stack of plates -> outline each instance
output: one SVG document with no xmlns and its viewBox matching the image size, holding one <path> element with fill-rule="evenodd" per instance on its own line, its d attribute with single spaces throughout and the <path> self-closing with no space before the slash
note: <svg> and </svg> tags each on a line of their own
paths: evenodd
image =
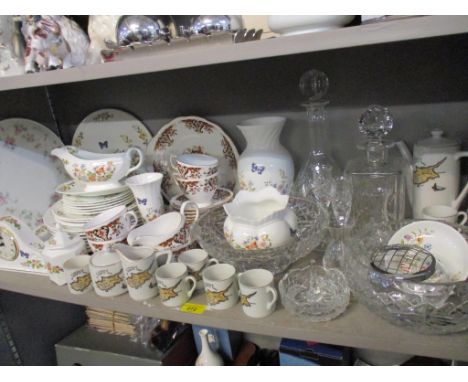
<svg viewBox="0 0 468 382">
<path fill-rule="evenodd" d="M 54 230 L 55 223 L 59 223 L 64 231 L 73 234 L 78 234 L 86 241 L 84 229 L 84 225 L 94 217 L 107 210 L 122 205 L 126 205 L 128 210 L 134 211 L 139 218 L 140 216 L 134 197 L 131 191 L 128 187 L 123 185 L 116 188 L 92 192 L 84 192 L 84 185 L 71 181 L 60 185 L 56 188 L 56 192 L 62 195 L 62 199 L 51 206 L 44 216 L 44 224 Z M 87 248 L 90 253 L 90 247 Z M 141 220 L 137 224 L 141 224 Z"/>
<path fill-rule="evenodd" d="M 133 336 L 135 333 L 135 328 L 131 321 L 130 315 L 123 313 L 108 310 L 98 309 L 87 307 L 86 309 L 86 313 L 88 317 L 88 325 L 94 329 L 100 331 L 109 332 L 113 334 Z"/>
</svg>

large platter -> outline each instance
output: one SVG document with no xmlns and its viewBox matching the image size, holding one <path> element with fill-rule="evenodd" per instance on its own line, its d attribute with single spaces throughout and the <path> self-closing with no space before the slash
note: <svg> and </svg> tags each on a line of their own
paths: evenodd
<svg viewBox="0 0 468 382">
<path fill-rule="evenodd" d="M 168 201 L 173 197 L 181 193 L 180 188 L 170 174 L 170 156 L 185 153 L 204 153 L 218 158 L 219 162 L 219 187 L 226 188 L 233 190 L 236 183 L 237 175 L 237 164 L 239 156 L 238 152 L 232 141 L 219 126 L 205 119 L 194 116 L 176 118 L 161 128 L 156 136 L 151 140 L 147 150 L 147 159 L 154 171 L 163 173 L 164 177 L 162 185 L 162 192 Z"/>
<path fill-rule="evenodd" d="M 18 217 L 26 223 L 33 229 L 42 223 L 42 216 L 46 211 L 58 198 L 54 191 L 56 186 L 68 179 L 62 164 L 58 159 L 49 155 L 52 149 L 63 146 L 61 140 L 48 128 L 34 121 L 21 118 L 11 118 L 0 121 L 0 174 L 2 180 L 0 184 L 0 215 L 13 215 Z"/>
<path fill-rule="evenodd" d="M 85 150 L 97 153 L 111 153 L 126 152 L 128 148 L 136 146 L 145 151 L 152 136 L 144 124 L 134 116 L 122 110 L 108 108 L 95 111 L 84 118 L 78 126 L 73 136 L 72 145 Z"/>
</svg>

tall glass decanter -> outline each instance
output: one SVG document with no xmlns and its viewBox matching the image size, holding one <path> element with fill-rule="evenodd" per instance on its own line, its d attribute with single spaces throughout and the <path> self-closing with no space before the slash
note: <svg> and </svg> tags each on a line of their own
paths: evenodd
<svg viewBox="0 0 468 382">
<path fill-rule="evenodd" d="M 364 237 L 371 236 L 378 242 L 385 242 L 393 224 L 399 222 L 404 218 L 405 206 L 405 170 L 404 163 L 396 158 L 389 160 L 388 149 L 395 144 L 383 139 L 393 128 L 393 119 L 387 108 L 373 104 L 361 115 L 358 126 L 360 132 L 366 136 L 367 140 L 365 147 L 366 152 L 365 156 L 351 160 L 344 171 L 352 177 L 353 189 L 353 203 L 351 213 L 356 229 L 360 231 L 360 236 Z"/>
<path fill-rule="evenodd" d="M 300 81 L 299 86 L 302 93 L 308 99 L 303 105 L 306 109 L 309 128 L 311 136 L 310 151 L 307 159 L 300 169 L 293 188 L 293 194 L 304 197 L 315 197 L 323 207 L 328 207 L 330 203 L 330 190 L 333 177 L 338 173 L 338 167 L 329 152 L 326 145 L 326 135 L 328 127 L 328 120 L 326 106 L 330 102 L 321 98 L 328 92 L 329 81 L 326 74 L 317 70 L 309 70 L 302 75 Z"/>
</svg>

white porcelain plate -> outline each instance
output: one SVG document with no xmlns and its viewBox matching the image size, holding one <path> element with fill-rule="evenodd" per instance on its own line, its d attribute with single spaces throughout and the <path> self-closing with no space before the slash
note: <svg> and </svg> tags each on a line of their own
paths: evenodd
<svg viewBox="0 0 468 382">
<path fill-rule="evenodd" d="M 59 194 L 65 195 L 80 196 L 86 197 L 91 196 L 99 196 L 115 194 L 120 193 L 129 187 L 123 184 L 116 187 L 110 189 L 91 191 L 85 191 L 85 183 L 80 183 L 73 181 L 69 181 L 64 183 L 60 184 L 55 188 L 55 192 Z"/>
<path fill-rule="evenodd" d="M 132 115 L 124 111 L 116 109 L 100 109 L 90 114 L 82 120 L 75 131 L 72 142 L 73 146 L 96 153 L 115 153 L 127 151 L 130 147 L 135 146 L 141 148 L 144 152 L 152 137 L 151 134 L 142 122 Z"/>
<path fill-rule="evenodd" d="M 468 275 L 468 244 L 464 237 L 455 229 L 445 223 L 434 221 L 416 221 L 405 226 L 398 230 L 389 240 L 389 244 L 403 244 L 416 245 L 423 248 L 432 253 L 444 271 L 449 277 L 451 281 L 459 281 L 467 279 Z"/>
<path fill-rule="evenodd" d="M 61 140 L 48 128 L 34 121 L 20 118 L 11 118 L 0 121 L 0 215 L 12 214 L 18 217 L 25 222 L 33 229 L 42 223 L 42 217 L 50 205 L 54 203 L 57 198 L 54 191 L 56 186 L 68 179 L 62 164 L 58 159 L 49 155 L 52 149 L 63 146 Z"/>
<path fill-rule="evenodd" d="M 217 207 L 222 205 L 230 201 L 233 197 L 233 193 L 231 190 L 223 188 L 218 188 L 215 193 L 212 199 L 211 203 L 207 204 L 198 205 L 200 213 L 209 209 Z M 180 194 L 170 199 L 170 204 L 174 209 L 179 210 L 184 202 L 189 200 L 184 194 Z"/>
<path fill-rule="evenodd" d="M 170 156 L 185 153 L 201 153 L 210 155 L 219 159 L 219 186 L 228 189 L 234 189 L 237 177 L 237 164 L 239 156 L 237 149 L 231 140 L 220 127 L 209 121 L 199 117 L 191 116 L 176 118 L 161 128 L 156 136 L 151 140 L 147 150 L 147 158 L 154 171 L 163 173 L 162 192 L 167 200 L 181 193 L 180 188 L 170 175 Z"/>
</svg>

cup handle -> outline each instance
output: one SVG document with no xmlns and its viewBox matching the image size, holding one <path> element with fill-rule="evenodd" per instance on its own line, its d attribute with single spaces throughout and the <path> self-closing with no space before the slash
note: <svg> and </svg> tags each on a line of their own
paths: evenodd
<svg viewBox="0 0 468 382">
<path fill-rule="evenodd" d="M 465 212 L 461 211 L 457 213 L 457 221 L 459 217 L 462 217 L 461 221 L 457 224 L 462 225 L 463 225 L 467 222 L 468 218 L 468 214 Z"/>
<path fill-rule="evenodd" d="M 217 259 L 213 258 L 212 258 L 208 260 L 205 266 L 206 267 L 207 267 L 214 264 L 219 264 L 219 261 Z"/>
<path fill-rule="evenodd" d="M 267 292 L 272 294 L 273 297 L 272 300 L 267 303 L 267 308 L 268 310 L 272 308 L 273 305 L 277 302 L 278 296 L 277 292 L 275 288 L 269 286 L 268 288 L 267 286 Z"/>
<path fill-rule="evenodd" d="M 183 202 L 180 209 L 180 212 L 186 219 L 185 210 L 188 205 L 190 205 L 194 206 L 195 212 L 195 218 L 193 219 L 193 223 L 197 221 L 199 217 L 199 211 L 198 206 L 196 203 L 189 200 Z"/>
<path fill-rule="evenodd" d="M 169 158 L 170 165 L 173 170 L 178 171 L 177 167 L 177 163 L 176 161 L 177 155 L 175 154 L 171 154 Z"/>
<path fill-rule="evenodd" d="M 172 254 L 172 250 L 168 249 L 169 250 L 163 250 L 156 252 L 155 257 L 157 261 L 158 259 L 158 258 L 164 255 L 167 255 L 167 258 L 165 264 L 167 264 L 171 262 L 173 253 Z"/>
<path fill-rule="evenodd" d="M 124 215 L 124 219 L 126 220 L 131 219 L 129 220 L 130 226 L 130 230 L 132 230 L 137 226 L 138 222 L 138 218 L 134 211 L 127 211 Z M 132 217 L 134 219 L 133 224 L 131 221 Z"/>
<path fill-rule="evenodd" d="M 131 163 L 132 156 L 132 152 L 136 152 L 139 158 L 138 164 L 133 167 L 132 167 L 127 171 L 126 176 L 132 172 L 136 170 L 141 167 L 144 161 L 144 154 L 142 150 L 137 147 L 132 147 L 127 150 L 127 156 Z"/>
<path fill-rule="evenodd" d="M 189 275 L 184 278 L 184 280 L 189 281 L 187 282 L 191 281 L 193 285 L 192 285 L 191 289 L 187 292 L 188 297 L 191 298 L 195 290 L 197 285 L 197 282 L 194 276 Z"/>
</svg>

